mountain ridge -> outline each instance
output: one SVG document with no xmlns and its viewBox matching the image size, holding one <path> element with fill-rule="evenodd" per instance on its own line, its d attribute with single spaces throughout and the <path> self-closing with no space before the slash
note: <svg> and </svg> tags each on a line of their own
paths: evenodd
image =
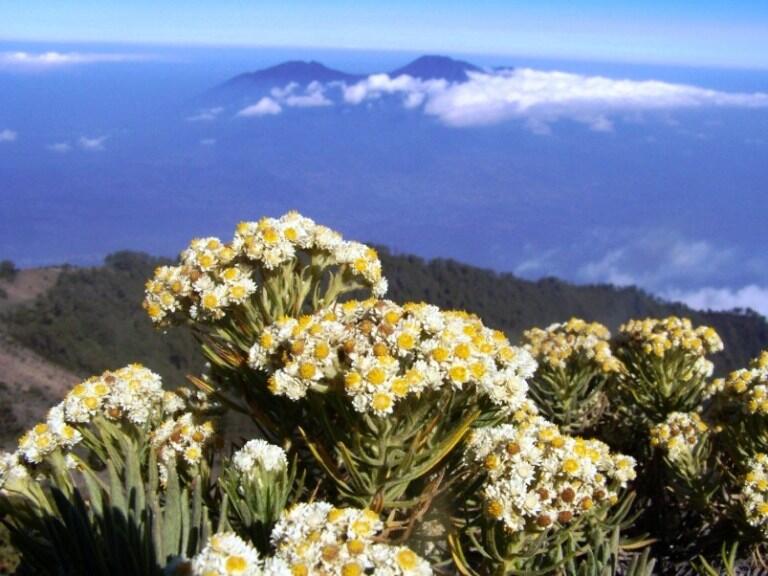
<svg viewBox="0 0 768 576">
<path fill-rule="evenodd" d="M 262 85 L 273 81 L 283 86 L 294 82 L 301 85 L 307 85 L 313 82 L 327 83 L 336 81 L 347 82 L 355 82 L 366 78 L 368 74 L 355 74 L 329 67 L 317 60 L 288 60 L 269 67 L 236 75 L 219 86 L 219 88 L 245 88 Z M 483 69 L 469 62 L 441 55 L 423 55 L 389 72 L 388 75 L 393 78 L 406 75 L 423 80 L 443 79 L 453 83 L 467 81 L 469 72 L 482 72 Z"/>
<path fill-rule="evenodd" d="M 424 55 L 401 67 L 396 69 L 389 73 L 390 77 L 396 77 L 402 75 L 406 75 L 423 80 L 431 80 L 442 79 L 451 82 L 464 82 L 469 79 L 468 73 L 473 72 L 482 72 L 483 70 L 479 67 L 466 61 L 454 59 L 446 56 L 436 55 Z"/>
<path fill-rule="evenodd" d="M 315 60 L 306 61 L 298 60 L 289 60 L 270 67 L 237 75 L 224 83 L 221 87 L 243 87 L 249 85 L 267 82 L 279 82 L 283 85 L 293 82 L 304 85 L 314 82 L 355 81 L 364 76 L 349 73 L 329 67 Z"/>
</svg>

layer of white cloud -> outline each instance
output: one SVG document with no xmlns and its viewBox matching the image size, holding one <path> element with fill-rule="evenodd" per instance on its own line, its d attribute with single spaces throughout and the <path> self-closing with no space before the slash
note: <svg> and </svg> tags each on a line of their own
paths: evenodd
<svg viewBox="0 0 768 576">
<path fill-rule="evenodd" d="M 290 107 L 298 107 L 302 108 L 331 106 L 334 103 L 325 95 L 326 86 L 318 82 L 313 82 L 308 85 L 303 93 L 295 93 L 298 86 L 296 83 L 292 83 L 282 89 L 273 90 L 272 94 L 280 103 Z"/>
<path fill-rule="evenodd" d="M 273 99 L 269 97 L 263 97 L 258 102 L 243 109 L 238 112 L 238 116 L 249 117 L 257 117 L 280 114 L 282 111 L 282 107 Z"/>
<path fill-rule="evenodd" d="M 265 97 L 255 104 L 242 109 L 237 116 L 253 117 L 280 114 L 284 107 L 303 108 L 325 107 L 333 105 L 333 101 L 326 96 L 326 91 L 329 86 L 316 82 L 310 83 L 302 92 L 298 92 L 299 84 L 292 82 L 283 87 L 275 87 L 271 89 L 269 97 Z"/>
<path fill-rule="evenodd" d="M 693 285 L 704 285 L 716 281 L 726 269 L 740 268 L 738 255 L 729 247 L 715 245 L 704 240 L 686 238 L 677 233 L 663 230 L 634 231 L 637 239 L 610 239 L 604 243 L 613 245 L 603 255 L 580 266 L 576 272 L 577 280 L 589 282 L 607 282 L 617 285 L 636 285 L 655 292 L 666 291 L 670 286 Z M 602 245 L 603 240 L 596 240 Z"/>
<path fill-rule="evenodd" d="M 22 51 L 14 52 L 0 52 L 0 68 L 45 68 L 84 64 L 132 62 L 150 60 L 154 58 L 152 55 L 144 54 L 116 53 L 91 53 L 69 52 L 58 52 L 52 51 L 40 53 L 34 53 Z"/>
<path fill-rule="evenodd" d="M 405 109 L 419 109 L 448 125 L 457 127 L 487 125 L 514 119 L 523 120 L 525 126 L 535 134 L 546 135 L 551 133 L 551 124 L 563 118 L 584 124 L 593 132 L 613 133 L 616 119 L 637 117 L 647 111 L 661 112 L 684 108 L 705 107 L 736 107 L 749 108 L 768 107 L 768 93 L 730 93 L 688 85 L 649 80 L 643 81 L 528 69 L 515 69 L 489 73 L 470 73 L 467 82 L 450 83 L 445 80 L 423 80 L 406 75 L 391 77 L 386 74 L 373 74 L 353 84 L 334 82 L 326 84 L 313 82 L 301 92 L 298 83 L 290 83 L 283 87 L 273 87 L 269 96 L 240 111 L 240 116 L 260 116 L 280 113 L 286 107 L 332 106 L 333 100 L 327 95 L 331 89 L 340 90 L 341 101 L 348 105 L 368 104 L 385 96 L 397 96 Z"/>
<path fill-rule="evenodd" d="M 8 129 L 0 130 L 0 143 L 14 142 L 18 138 L 18 133 L 12 130 Z"/>
<path fill-rule="evenodd" d="M 450 84 L 442 80 L 419 80 L 406 75 L 392 78 L 385 74 L 378 74 L 342 88 L 343 101 L 351 105 L 379 98 L 386 94 L 402 94 L 404 107 L 417 108 L 423 105 L 424 112 L 451 126 L 471 126 L 492 124 L 515 118 L 525 119 L 529 128 L 537 134 L 549 134 L 549 123 L 565 118 L 586 124 L 594 132 L 613 132 L 613 123 L 608 114 L 623 114 L 697 107 L 768 107 L 768 93 L 730 93 L 686 85 L 651 80 L 642 81 L 591 76 L 554 71 L 541 71 L 530 69 L 518 69 L 493 73 L 470 73 L 468 82 Z"/>
<path fill-rule="evenodd" d="M 432 95 L 426 105 L 425 111 L 438 117 L 447 124 L 458 126 L 489 124 L 516 117 L 540 117 L 552 120 L 563 117 L 585 122 L 594 129 L 605 130 L 609 126 L 604 115 L 613 112 L 657 110 L 711 106 L 750 107 L 768 107 L 768 94 L 761 93 L 747 94 L 722 92 L 686 85 L 655 81 L 617 80 L 604 77 L 555 72 L 522 69 L 500 74 L 471 74 L 468 82 L 453 85 Z"/>
<path fill-rule="evenodd" d="M 670 290 L 663 294 L 665 298 L 676 301 L 681 301 L 693 308 L 703 310 L 731 310 L 737 308 L 749 308 L 768 318 L 768 288 L 752 284 L 738 289 L 707 287 L 690 291 Z"/>
<path fill-rule="evenodd" d="M 59 143 L 54 143 L 47 146 L 47 149 L 51 151 L 56 153 L 63 154 L 71 151 L 72 147 L 69 142 L 57 142 Z"/>
<path fill-rule="evenodd" d="M 343 100 L 349 104 L 359 104 L 366 100 L 376 99 L 386 94 L 402 94 L 404 98 L 404 105 L 409 108 L 419 107 L 429 95 L 435 95 L 445 92 L 451 86 L 446 80 L 421 80 L 407 75 L 403 75 L 393 78 L 386 74 L 374 74 L 352 85 L 342 87 Z"/>
<path fill-rule="evenodd" d="M 103 136 L 95 137 L 91 138 L 83 136 L 78 139 L 78 146 L 84 150 L 91 151 L 100 151 L 105 149 L 104 144 L 108 137 L 109 136 Z"/>
<path fill-rule="evenodd" d="M 210 122 L 216 120 L 219 116 L 224 110 L 224 108 L 219 106 L 199 110 L 196 114 L 189 116 L 185 119 L 189 122 Z"/>
</svg>

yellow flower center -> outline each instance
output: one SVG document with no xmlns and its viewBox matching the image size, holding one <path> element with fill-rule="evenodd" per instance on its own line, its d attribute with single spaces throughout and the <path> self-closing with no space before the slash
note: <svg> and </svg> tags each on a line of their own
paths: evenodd
<svg viewBox="0 0 768 576">
<path fill-rule="evenodd" d="M 362 574 L 362 569 L 359 564 L 355 563 L 346 563 L 342 568 L 341 572 L 342 576 L 358 576 Z"/>
<path fill-rule="evenodd" d="M 316 369 L 315 365 L 307 362 L 302 363 L 299 369 L 300 376 L 304 379 L 312 379 L 316 373 Z"/>
<path fill-rule="evenodd" d="M 411 570 L 415 568 L 418 563 L 418 556 L 414 552 L 409 549 L 404 549 L 397 553 L 396 559 L 399 566 L 404 570 Z"/>
<path fill-rule="evenodd" d="M 268 244 L 273 244 L 277 243 L 279 239 L 279 235 L 277 231 L 271 227 L 267 227 L 262 232 L 262 237 L 264 241 Z"/>
<path fill-rule="evenodd" d="M 361 540 L 357 539 L 353 539 L 346 542 L 347 549 L 351 555 L 356 555 L 361 554 L 365 549 L 365 543 Z"/>
<path fill-rule="evenodd" d="M 247 561 L 243 557 L 234 555 L 228 557 L 225 563 L 225 567 L 228 574 L 239 574 L 245 571 L 248 567 Z"/>
<path fill-rule="evenodd" d="M 373 408 L 378 411 L 384 411 L 388 409 L 392 404 L 392 400 L 389 395 L 383 393 L 379 393 L 374 396 L 372 403 Z"/>
<path fill-rule="evenodd" d="M 452 380 L 457 383 L 464 383 L 467 379 L 467 369 L 463 366 L 453 366 L 449 371 L 449 375 Z"/>
<path fill-rule="evenodd" d="M 569 458 L 569 459 L 564 460 L 563 465 L 563 470 L 570 474 L 576 473 L 579 469 L 579 464 L 577 460 Z"/>
<path fill-rule="evenodd" d="M 232 298 L 237 299 L 241 299 L 245 297 L 246 293 L 246 288 L 241 285 L 235 285 L 230 288 L 230 294 Z"/>
<path fill-rule="evenodd" d="M 217 307 L 219 302 L 217 296 L 212 293 L 208 293 L 203 297 L 202 302 L 204 308 L 208 309 L 212 309 Z"/>
<path fill-rule="evenodd" d="M 465 360 L 469 358 L 470 354 L 470 348 L 468 344 L 463 343 L 458 345 L 454 349 L 454 355 L 459 358 Z"/>
<path fill-rule="evenodd" d="M 384 383 L 386 379 L 386 374 L 383 369 L 378 367 L 374 367 L 367 373 L 366 378 L 369 382 L 375 386 L 378 386 Z"/>
<path fill-rule="evenodd" d="M 328 357 L 330 350 L 329 345 L 323 342 L 319 342 L 321 343 L 316 344 L 314 351 L 314 355 L 317 360 L 322 360 Z"/>
<path fill-rule="evenodd" d="M 487 512 L 490 516 L 494 518 L 498 518 L 502 516 L 503 512 L 503 506 L 501 502 L 497 500 L 493 500 L 489 502 L 486 508 Z"/>
<path fill-rule="evenodd" d="M 345 375 L 345 384 L 346 388 L 351 390 L 357 388 L 361 384 L 362 378 L 359 373 L 355 372 L 350 372 Z"/>
<path fill-rule="evenodd" d="M 411 350 L 415 344 L 415 340 L 412 334 L 406 332 L 399 335 L 397 339 L 397 343 L 400 348 L 406 350 Z"/>
</svg>

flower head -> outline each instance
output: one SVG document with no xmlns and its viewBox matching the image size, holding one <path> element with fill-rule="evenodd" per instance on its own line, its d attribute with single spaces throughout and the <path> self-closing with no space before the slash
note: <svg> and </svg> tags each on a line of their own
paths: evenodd
<svg viewBox="0 0 768 576">
<path fill-rule="evenodd" d="M 474 431 L 468 442 L 465 457 L 470 464 L 484 467 L 486 477 L 482 490 L 486 514 L 499 521 L 510 531 L 546 529 L 554 525 L 566 526 L 579 516 L 601 506 L 615 502 L 618 497 L 618 490 L 635 477 L 634 461 L 631 457 L 611 453 L 605 443 L 561 434 L 556 426 L 540 416 L 528 414 L 513 423 Z"/>
<path fill-rule="evenodd" d="M 296 400 L 305 396 L 310 389 L 342 388 L 358 411 L 386 415 L 403 399 L 426 391 L 451 388 L 459 390 L 474 386 L 478 393 L 509 412 L 517 409 L 524 400 L 527 389 L 526 379 L 534 372 L 536 365 L 528 352 L 511 346 L 503 334 L 485 327 L 477 317 L 463 312 L 445 312 L 432 305 L 411 303 L 400 306 L 390 301 L 367 300 L 345 302 L 300 318 L 285 318 L 268 327 L 250 350 L 249 363 L 253 368 L 267 371 L 271 392 Z"/>
<path fill-rule="evenodd" d="M 332 574 L 355 575 L 366 574 L 399 575 L 403 574 L 426 575 L 433 574 L 429 564 L 407 547 L 377 543 L 376 537 L 383 527 L 383 523 L 377 514 L 368 509 L 336 508 L 327 502 L 300 503 L 285 512 L 273 530 L 271 538 L 276 551 L 276 558 L 283 560 L 295 574 Z"/>
</svg>

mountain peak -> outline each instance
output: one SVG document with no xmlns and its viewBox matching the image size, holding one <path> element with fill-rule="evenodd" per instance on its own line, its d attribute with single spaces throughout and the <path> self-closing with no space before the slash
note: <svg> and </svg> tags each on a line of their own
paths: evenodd
<svg viewBox="0 0 768 576">
<path fill-rule="evenodd" d="M 402 75 L 407 75 L 424 80 L 439 79 L 444 79 L 450 82 L 463 82 L 468 80 L 468 72 L 482 72 L 482 69 L 468 62 L 451 58 L 446 56 L 434 55 L 424 55 L 414 60 L 408 64 L 391 72 L 389 76 L 394 77 Z"/>
<path fill-rule="evenodd" d="M 359 76 L 346 73 L 342 71 L 330 68 L 319 62 L 313 60 L 309 61 L 291 60 L 263 69 L 239 75 L 225 83 L 229 86 L 242 86 L 254 83 L 270 82 L 286 84 L 293 82 L 304 85 L 315 81 L 320 82 L 343 81 L 357 80 Z"/>
</svg>

